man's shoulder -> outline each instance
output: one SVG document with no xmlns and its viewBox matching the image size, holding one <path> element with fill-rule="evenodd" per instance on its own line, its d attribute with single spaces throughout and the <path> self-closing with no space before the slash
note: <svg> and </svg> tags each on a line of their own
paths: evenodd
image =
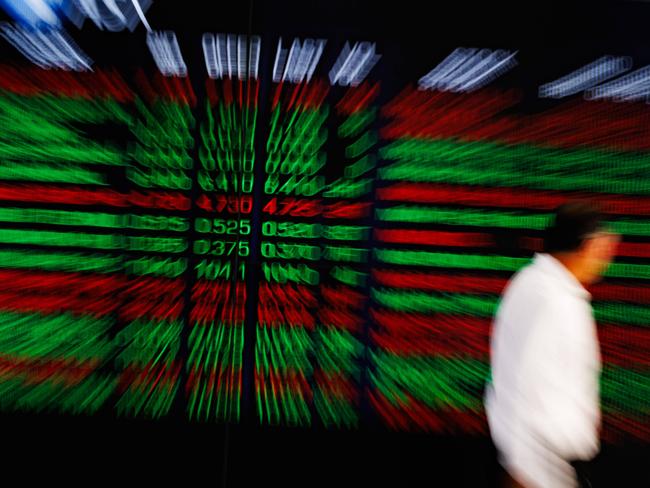
<svg viewBox="0 0 650 488">
<path fill-rule="evenodd" d="M 542 270 L 534 263 L 530 263 L 514 274 L 510 280 L 506 289 L 506 292 L 510 291 L 529 290 L 540 289 L 549 287 L 551 283 L 549 282 L 548 278 Z"/>
<path fill-rule="evenodd" d="M 537 306 L 546 306 L 552 303 L 556 304 L 564 299 L 564 295 L 560 293 L 554 280 L 532 263 L 518 271 L 512 278 L 504 291 L 503 300 L 507 302 L 516 302 L 518 305 L 524 303 L 531 309 Z"/>
</svg>

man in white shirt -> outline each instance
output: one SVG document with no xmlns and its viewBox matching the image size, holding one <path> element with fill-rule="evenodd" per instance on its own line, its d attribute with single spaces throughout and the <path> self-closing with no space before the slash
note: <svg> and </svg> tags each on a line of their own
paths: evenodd
<svg viewBox="0 0 650 488">
<path fill-rule="evenodd" d="M 600 411 L 599 400 L 600 351 L 590 301 L 590 295 L 584 287 L 598 280 L 613 257 L 618 237 L 604 229 L 601 215 L 592 204 L 584 202 L 570 202 L 558 208 L 553 222 L 545 233 L 545 253 L 536 254 L 532 263 L 517 273 L 507 286 L 496 316 L 491 341 L 491 381 L 486 390 L 485 404 L 491 435 L 499 454 L 499 462 L 509 475 L 508 486 L 531 488 L 561 488 L 578 486 L 576 473 L 570 462 L 592 459 L 599 450 Z"/>
</svg>

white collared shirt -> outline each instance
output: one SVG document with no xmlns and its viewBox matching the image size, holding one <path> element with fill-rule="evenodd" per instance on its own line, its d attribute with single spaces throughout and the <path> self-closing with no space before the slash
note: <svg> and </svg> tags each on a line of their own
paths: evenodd
<svg viewBox="0 0 650 488">
<path fill-rule="evenodd" d="M 591 459 L 599 450 L 600 409 L 599 404 L 599 379 L 601 361 L 595 323 L 592 313 L 589 294 L 576 279 L 558 260 L 547 254 L 536 254 L 533 262 L 515 275 L 506 288 L 495 319 L 491 342 L 491 383 L 486 390 L 485 405 L 492 438 L 498 450 L 501 464 L 519 481 L 532 488 L 560 488 L 577 486 L 575 473 L 568 460 Z"/>
</svg>

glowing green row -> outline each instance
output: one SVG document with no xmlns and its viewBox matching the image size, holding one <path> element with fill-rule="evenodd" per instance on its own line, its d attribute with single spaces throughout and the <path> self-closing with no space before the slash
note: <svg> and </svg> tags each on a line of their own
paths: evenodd
<svg viewBox="0 0 650 488">
<path fill-rule="evenodd" d="M 603 401 L 603 411 L 608 412 L 616 413 L 623 412 L 635 412 L 646 418 L 650 413 L 650 369 L 634 371 L 618 367 L 607 366 L 603 368 L 601 379 L 601 394 Z"/>
<path fill-rule="evenodd" d="M 194 127 L 196 121 L 192 113 L 192 109 L 187 104 L 170 101 L 158 100 L 148 107 L 138 96 L 134 100 L 134 105 L 142 122 L 147 129 L 156 131 L 161 135 L 170 132 L 178 133 L 183 130 L 188 130 Z"/>
<path fill-rule="evenodd" d="M 121 271 L 124 260 L 118 256 L 115 257 L 96 254 L 92 255 L 77 253 L 62 253 L 27 251 L 10 250 L 8 251 L 2 250 L 0 253 L 0 268 L 33 268 L 51 271 L 92 271 L 104 273 L 111 273 Z"/>
<path fill-rule="evenodd" d="M 519 228 L 541 230 L 546 229 L 552 218 L 552 214 L 533 214 L 520 212 L 492 211 L 470 208 L 460 210 L 434 207 L 400 205 L 394 207 L 382 209 L 376 209 L 376 217 L 380 220 L 394 222 L 437 223 L 435 224 Z M 634 221 L 628 219 L 609 222 L 609 227 L 620 234 L 650 236 L 650 221 Z"/>
<path fill-rule="evenodd" d="M 479 169 L 468 169 L 458 166 L 451 168 L 445 168 L 437 164 L 429 165 L 421 163 L 406 162 L 402 163 L 394 163 L 387 167 L 377 169 L 378 178 L 384 180 L 401 180 L 417 182 L 439 182 L 469 185 L 481 185 L 505 187 L 521 186 L 538 189 L 571 191 L 578 190 L 613 193 L 650 194 L 650 181 L 631 177 L 627 179 L 622 178 L 618 175 L 600 178 L 595 174 L 584 176 L 579 175 L 561 176 L 540 173 L 536 174 L 528 168 L 517 170 L 504 171 L 483 168 Z"/>
<path fill-rule="evenodd" d="M 364 240 L 369 237 L 370 226 L 329 225 L 324 225 L 317 223 L 307 223 L 272 221 L 266 221 L 262 223 L 262 235 L 284 238 L 313 239 L 318 239 L 322 238 L 330 240 Z"/>
<path fill-rule="evenodd" d="M 545 229 L 550 220 L 550 214 L 527 214 L 520 212 L 499 212 L 468 208 L 462 210 L 433 207 L 400 205 L 394 207 L 382 209 L 376 209 L 376 218 L 383 221 L 400 222 L 434 223 L 452 225 L 481 226 L 539 229 Z"/>
<path fill-rule="evenodd" d="M 187 408 L 188 418 L 192 420 L 205 421 L 213 420 L 220 421 L 239 421 L 241 413 L 241 392 L 239 385 L 241 374 L 241 370 L 237 368 L 229 368 L 225 370 L 216 369 L 207 373 L 189 393 Z M 214 374 L 214 380 L 209 378 Z"/>
<path fill-rule="evenodd" d="M 129 364 L 148 365 L 154 366 L 160 363 L 168 363 L 177 356 L 180 346 L 180 337 L 182 326 L 182 322 L 165 322 L 137 320 L 118 332 L 115 338 L 116 345 L 121 345 L 123 348 L 116 358 L 117 367 L 124 367 Z"/>
<path fill-rule="evenodd" d="M 335 328 L 318 328 L 314 337 L 314 351 L 317 365 L 320 370 L 330 373 L 335 373 L 342 372 L 348 375 L 356 376 L 359 371 L 359 366 L 358 361 L 362 354 L 364 346 L 350 332 Z"/>
<path fill-rule="evenodd" d="M 340 266 L 334 266 L 330 272 L 330 276 L 335 280 L 353 287 L 365 287 L 368 277 L 368 273 L 355 270 L 352 268 Z"/>
<path fill-rule="evenodd" d="M 371 293 L 371 298 L 381 305 L 396 311 L 407 312 L 434 313 L 455 314 L 488 317 L 493 317 L 500 299 L 496 296 L 481 296 L 457 294 L 433 294 L 413 291 L 403 292 L 372 288 Z"/>
<path fill-rule="evenodd" d="M 271 125 L 267 142 L 267 152 L 271 153 L 277 151 L 281 143 L 283 152 L 288 152 L 297 144 L 302 143 L 306 136 L 318 133 L 327 118 L 329 111 L 328 107 L 324 106 L 318 110 L 294 110 L 286 114 L 285 121 L 280 122 L 281 107 L 278 105 L 274 111 L 271 118 Z"/>
<path fill-rule="evenodd" d="M 279 173 L 283 175 L 287 175 L 292 174 L 313 176 L 326 165 L 326 154 L 323 152 L 312 152 L 301 154 L 290 153 L 285 155 L 279 152 L 274 153 L 268 153 L 265 165 L 265 173 Z"/>
<path fill-rule="evenodd" d="M 315 356 L 315 364 L 323 371 L 330 373 L 341 373 L 356 376 L 359 369 L 357 362 L 363 350 L 363 345 L 350 332 L 335 328 L 318 328 L 311 336 L 306 329 L 299 327 L 289 327 L 283 326 L 271 328 L 257 326 L 256 356 L 256 369 L 267 371 L 271 368 L 277 371 L 285 371 L 289 369 L 300 370 L 304 372 L 312 372 L 312 367 L 306 357 L 313 352 Z"/>
<path fill-rule="evenodd" d="M 300 176 L 293 174 L 287 179 L 280 179 L 280 175 L 276 173 L 268 174 L 264 187 L 264 193 L 269 194 L 279 194 L 307 196 L 314 196 L 320 193 L 323 197 L 334 198 L 355 198 L 369 194 L 372 189 L 373 180 L 369 178 L 356 179 L 340 178 L 328 184 L 325 180 L 325 177 L 321 175 L 311 177 L 307 176 Z"/>
<path fill-rule="evenodd" d="M 338 127 L 338 135 L 341 137 L 353 137 L 360 133 L 363 129 L 369 125 L 375 120 L 377 111 L 376 108 L 373 107 L 366 110 L 353 113 Z"/>
<path fill-rule="evenodd" d="M 511 257 L 492 255 L 482 255 L 460 254 L 420 251 L 381 249 L 373 249 L 375 259 L 383 263 L 401 265 L 436 267 L 444 267 L 509 271 L 515 271 L 519 269 L 530 262 L 530 258 Z"/>
<path fill-rule="evenodd" d="M 212 322 L 211 324 L 201 325 L 197 324 L 191 330 L 188 341 L 189 356 L 187 360 L 188 367 L 214 368 L 218 365 L 227 365 L 238 368 L 242 366 L 242 358 L 244 343 L 244 327 Z"/>
<path fill-rule="evenodd" d="M 438 356 L 399 356 L 383 352 L 371 352 L 371 361 L 373 365 L 370 375 L 372 385 L 395 404 L 399 400 L 404 401 L 406 393 L 433 408 L 449 407 L 476 410 L 481 408 L 483 387 L 489 379 L 489 364 L 477 359 L 451 359 Z M 634 371 L 607 365 L 603 369 L 601 379 L 601 394 L 604 412 L 621 412 L 646 416 L 649 412 L 648 406 L 650 399 L 650 371 Z"/>
<path fill-rule="evenodd" d="M 258 416 L 261 421 L 276 424 L 282 421 L 290 424 L 310 425 L 312 418 L 307 401 L 301 390 L 291 386 L 281 387 L 278 392 L 272 385 L 268 372 L 301 376 L 306 379 L 313 371 L 308 358 L 313 355 L 315 359 L 315 365 L 326 374 L 340 375 L 351 380 L 358 379 L 359 366 L 358 362 L 363 350 L 362 344 L 346 331 L 334 328 L 318 328 L 311 336 L 304 328 L 257 328 L 256 358 L 257 384 L 256 383 Z M 327 384 L 314 384 L 313 405 L 321 421 L 327 426 L 355 426 L 358 422 L 358 412 L 353 402 L 335 388 L 329 390 Z M 281 376 L 278 381 L 284 383 L 285 379 Z"/>
<path fill-rule="evenodd" d="M 61 164 L 31 163 L 25 164 L 6 161 L 0 167 L 0 180 L 19 181 L 33 181 L 57 183 L 91 184 L 98 185 L 107 185 L 106 179 L 104 175 L 100 173 L 71 165 L 65 164 Z"/>
<path fill-rule="evenodd" d="M 142 275 L 164 276 L 174 278 L 184 273 L 187 268 L 187 260 L 183 258 L 168 258 L 146 257 L 125 259 L 119 256 L 109 256 L 98 254 L 45 252 L 9 250 L 11 251 L 0 251 L 0 268 L 18 268 L 39 269 L 51 271 L 70 271 L 74 272 L 91 271 L 102 273 L 110 273 L 124 271 L 129 274 Z"/>
<path fill-rule="evenodd" d="M 47 357 L 51 358 L 72 357 L 79 360 L 92 358 L 106 359 L 114 352 L 114 345 L 107 335 L 111 322 L 106 318 L 96 318 L 85 315 L 75 315 L 68 313 L 53 315 L 26 314 L 7 312 L 0 312 L 0 353 L 28 357 Z"/>
<path fill-rule="evenodd" d="M 351 159 L 355 159 L 362 155 L 368 151 L 376 144 L 378 140 L 376 135 L 374 132 L 368 131 L 360 136 L 356 141 L 349 145 L 345 149 L 345 153 L 346 157 Z"/>
<path fill-rule="evenodd" d="M 184 150 L 176 151 L 172 149 L 163 147 L 150 148 L 137 144 L 131 154 L 133 160 L 144 166 L 151 167 L 156 167 L 176 169 L 182 169 L 189 170 L 193 168 L 193 158 Z"/>
<path fill-rule="evenodd" d="M 256 332 L 255 363 L 256 370 L 262 370 L 267 371 L 271 368 L 277 371 L 291 369 L 311 373 L 312 366 L 308 358 L 309 352 L 313 350 L 313 342 L 307 330 L 301 327 L 294 328 L 283 326 L 272 328 L 263 327 L 258 325 Z"/>
<path fill-rule="evenodd" d="M 155 364 L 176 347 L 175 343 L 179 340 L 182 323 L 176 323 L 135 321 L 117 334 L 112 341 L 108 336 L 112 321 L 108 317 L 98 318 L 87 315 L 74 315 L 70 313 L 64 313 L 44 315 L 33 313 L 15 313 L 6 311 L 0 313 L 0 353 L 5 354 L 13 354 L 25 357 L 73 357 L 77 359 L 106 359 L 119 349 L 118 362 L 123 366 L 128 363 L 134 362 Z"/>
<path fill-rule="evenodd" d="M 142 416 L 153 419 L 158 419 L 168 414 L 170 410 L 175 397 L 179 388 L 178 380 L 170 389 L 166 384 L 144 383 L 135 387 L 132 386 L 120 394 L 120 398 L 116 402 L 115 406 L 118 415 L 131 417 Z"/>
<path fill-rule="evenodd" d="M 91 359 L 106 360 L 119 351 L 116 360 L 117 367 L 122 368 L 129 364 L 155 364 L 175 358 L 178 351 L 181 323 L 133 322 L 112 340 L 108 336 L 111 323 L 110 319 L 64 313 L 46 315 L 23 313 L 1 312 L 0 317 L 0 353 L 32 358 L 51 358 L 72 357 L 78 360 Z"/>
<path fill-rule="evenodd" d="M 114 98 L 99 98 L 87 99 L 72 97 L 57 97 L 49 95 L 29 96 L 21 96 L 8 93 L 4 93 L 0 98 L 0 110 L 18 124 L 34 122 L 35 118 L 51 121 L 69 121 L 98 124 L 110 121 L 128 123 L 133 119 Z M 25 118 L 26 113 L 31 115 Z"/>
<path fill-rule="evenodd" d="M 91 227 L 136 229 L 143 230 L 163 230 L 175 232 L 183 232 L 189 230 L 189 223 L 188 218 L 147 215 L 119 214 L 120 215 L 106 213 L 26 208 L 0 208 L 0 222 L 25 223 L 41 223 L 51 225 L 86 226 Z"/>
<path fill-rule="evenodd" d="M 108 146 L 101 146 L 89 140 L 81 140 L 71 146 L 67 146 L 62 143 L 27 147 L 13 143 L 0 143 L 0 159 L 6 161 L 48 162 L 57 161 L 93 165 L 97 164 L 108 165 L 126 165 L 128 161 L 127 155 L 116 149 Z"/>
<path fill-rule="evenodd" d="M 113 102 L 85 101 L 70 99 L 57 100 L 51 97 L 30 97 L 9 96 L 0 98 L 0 123 L 3 127 L 3 132 L 0 138 L 0 158 L 5 161 L 16 160 L 35 162 L 67 161 L 82 164 L 124 164 L 127 158 L 116 148 L 101 145 L 85 137 L 81 131 L 70 126 L 68 122 L 101 123 L 111 119 L 123 121 L 129 117 Z"/>
<path fill-rule="evenodd" d="M 479 360 L 467 359 L 450 359 L 433 356 L 412 356 L 404 357 L 381 352 L 377 353 L 371 352 L 370 357 L 373 366 L 369 374 L 371 384 L 394 404 L 407 402 L 407 394 L 422 402 L 430 408 L 438 408 L 451 407 L 463 410 L 479 410 L 482 403 L 481 392 L 489 373 L 489 365 Z"/>
<path fill-rule="evenodd" d="M 496 312 L 500 298 L 496 296 L 484 296 L 457 294 L 433 294 L 414 291 L 394 291 L 387 289 L 380 289 L 372 288 L 371 297 L 378 303 L 391 309 L 403 312 L 435 313 L 468 315 L 486 317 L 492 317 Z M 598 302 L 593 304 L 594 314 L 597 321 L 611 323 L 623 323 L 644 326 L 650 325 L 650 311 L 649 307 L 609 302 Z"/>
<path fill-rule="evenodd" d="M 207 325 L 196 324 L 192 329 L 188 341 L 188 346 L 190 353 L 187 362 L 187 369 L 193 371 L 189 374 L 201 374 L 200 379 L 191 391 L 188 406 L 189 419 L 206 420 L 214 419 L 221 420 L 238 420 L 240 416 L 240 406 L 241 394 L 239 386 L 241 373 L 244 339 L 244 327 L 213 322 Z"/>
<path fill-rule="evenodd" d="M 295 391 L 289 388 L 280 388 L 278 392 L 274 388 L 270 380 L 264 376 L 258 376 L 256 386 L 256 398 L 258 418 L 260 422 L 265 422 L 272 425 L 277 425 L 281 423 L 293 426 L 307 426 L 311 425 L 312 417 L 305 392 L 301 391 Z"/>
<path fill-rule="evenodd" d="M 203 169 L 207 171 L 238 172 L 254 172 L 255 156 L 254 152 L 243 153 L 232 151 L 226 151 L 216 150 L 216 155 L 204 148 L 199 148 L 199 160 Z"/>
<path fill-rule="evenodd" d="M 275 261 L 270 263 L 266 262 L 262 262 L 262 269 L 263 277 L 266 281 L 280 283 L 292 282 L 301 284 L 318 285 L 320 280 L 320 275 L 317 270 L 303 264 L 295 264 Z"/>
<path fill-rule="evenodd" d="M 338 427 L 353 428 L 357 427 L 359 422 L 359 416 L 358 407 L 349 401 L 329 395 L 319 389 L 315 389 L 313 396 L 313 403 L 317 413 L 326 428 Z"/>
<path fill-rule="evenodd" d="M 106 360 L 119 351 L 115 363 L 120 369 L 130 364 L 156 364 L 173 359 L 178 351 L 182 323 L 176 323 L 135 321 L 117 334 L 112 341 L 108 335 L 112 321 L 107 318 L 97 318 L 86 315 L 74 315 L 67 313 L 46 315 L 23 313 L 1 312 L 0 317 L 0 353 L 32 358 L 73 358 L 77 360 L 94 359 Z"/>
<path fill-rule="evenodd" d="M 128 180 L 141 187 L 148 188 L 162 188 L 174 190 L 189 190 L 192 186 L 192 180 L 186 171 L 181 169 L 155 168 L 148 167 L 142 168 L 135 166 L 127 167 L 126 175 Z"/>
<path fill-rule="evenodd" d="M 200 130 L 201 138 L 203 147 L 210 150 L 219 150 L 228 152 L 233 150 L 250 152 L 254 150 L 254 143 L 257 115 L 257 108 L 237 110 L 232 106 L 227 107 L 223 104 L 218 104 L 218 124 L 215 124 L 215 119 L 209 106 L 206 107 L 207 120 L 207 124 L 202 124 Z M 219 138 L 214 138 L 216 133 Z"/>
<path fill-rule="evenodd" d="M 297 158 L 303 158 L 316 154 L 328 140 L 328 131 L 324 129 L 318 132 L 309 132 L 300 134 L 300 137 L 292 138 L 294 137 L 285 136 L 281 143 L 278 140 L 275 145 L 270 145 L 267 153 L 271 156 L 276 156 L 280 154 L 290 155 Z"/>
<path fill-rule="evenodd" d="M 25 381 L 26 378 L 13 378 L 5 379 L 0 373 L 0 409 L 4 410 L 33 411 L 54 410 L 62 413 L 83 414 L 94 414 L 105 404 L 116 389 L 118 382 L 117 378 L 95 374 L 72 386 L 67 386 L 55 376 L 37 384 Z"/>
<path fill-rule="evenodd" d="M 194 140 L 188 128 L 184 126 L 172 126 L 164 121 L 149 122 L 149 125 L 139 121 L 133 126 L 132 131 L 134 135 L 139 141 L 139 145 L 143 151 L 167 151 L 171 153 L 185 153 L 184 149 L 191 149 L 194 145 Z"/>
<path fill-rule="evenodd" d="M 483 172 L 487 169 L 498 172 L 523 171 L 527 174 L 540 175 L 550 173 L 608 178 L 615 177 L 638 178 L 650 164 L 650 156 L 646 153 L 577 148 L 561 148 L 539 147 L 521 144 L 513 145 L 485 141 L 471 142 L 463 142 L 455 140 L 418 140 L 409 139 L 396 141 L 380 149 L 380 156 L 385 159 L 411 163 L 427 168 L 441 167 L 454 168 L 458 171 Z"/>
<path fill-rule="evenodd" d="M 469 269 L 495 270 L 512 272 L 517 270 L 530 262 L 530 258 L 513 257 L 492 255 L 457 254 L 421 251 L 383 249 L 373 249 L 374 256 L 377 260 L 388 264 L 433 267 L 443 267 Z M 608 277 L 644 279 L 650 279 L 650 266 L 641 264 L 611 263 L 604 274 Z"/>
<path fill-rule="evenodd" d="M 65 232 L 7 229 L 1 229 L 0 234 L 0 243 L 11 244 L 19 244 L 84 247 L 88 248 L 112 250 L 124 249 L 134 251 L 139 251 L 173 253 L 180 253 L 185 251 L 188 247 L 186 239 L 180 238 L 152 237 L 93 234 Z"/>
</svg>

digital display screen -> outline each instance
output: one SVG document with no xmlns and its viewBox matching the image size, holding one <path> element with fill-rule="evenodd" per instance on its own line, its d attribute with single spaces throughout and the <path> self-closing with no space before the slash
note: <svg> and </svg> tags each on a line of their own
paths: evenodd
<svg viewBox="0 0 650 488">
<path fill-rule="evenodd" d="M 267 24 L 262 30 L 191 30 L 173 27 L 173 14 L 160 28 L 155 25 L 157 2 L 141 2 L 148 26 L 130 6 L 121 16 L 104 7 L 80 12 L 64 21 L 67 31 L 51 30 L 39 35 L 16 20 L 2 24 L 3 64 L 0 68 L 0 404 L 2 412 L 30 412 L 194 422 L 488 435 L 481 397 L 489 374 L 490 325 L 506 281 L 542 249 L 542 237 L 554 208 L 571 197 L 590 197 L 600 202 L 623 240 L 604 280 L 591 289 L 603 358 L 601 389 L 604 437 L 608 442 L 649 441 L 650 369 L 650 124 L 648 59 L 598 47 L 539 66 L 531 53 L 517 45 L 417 46 L 417 54 L 391 38 L 293 33 Z M 90 36 L 120 41 L 94 49 Z"/>
</svg>

